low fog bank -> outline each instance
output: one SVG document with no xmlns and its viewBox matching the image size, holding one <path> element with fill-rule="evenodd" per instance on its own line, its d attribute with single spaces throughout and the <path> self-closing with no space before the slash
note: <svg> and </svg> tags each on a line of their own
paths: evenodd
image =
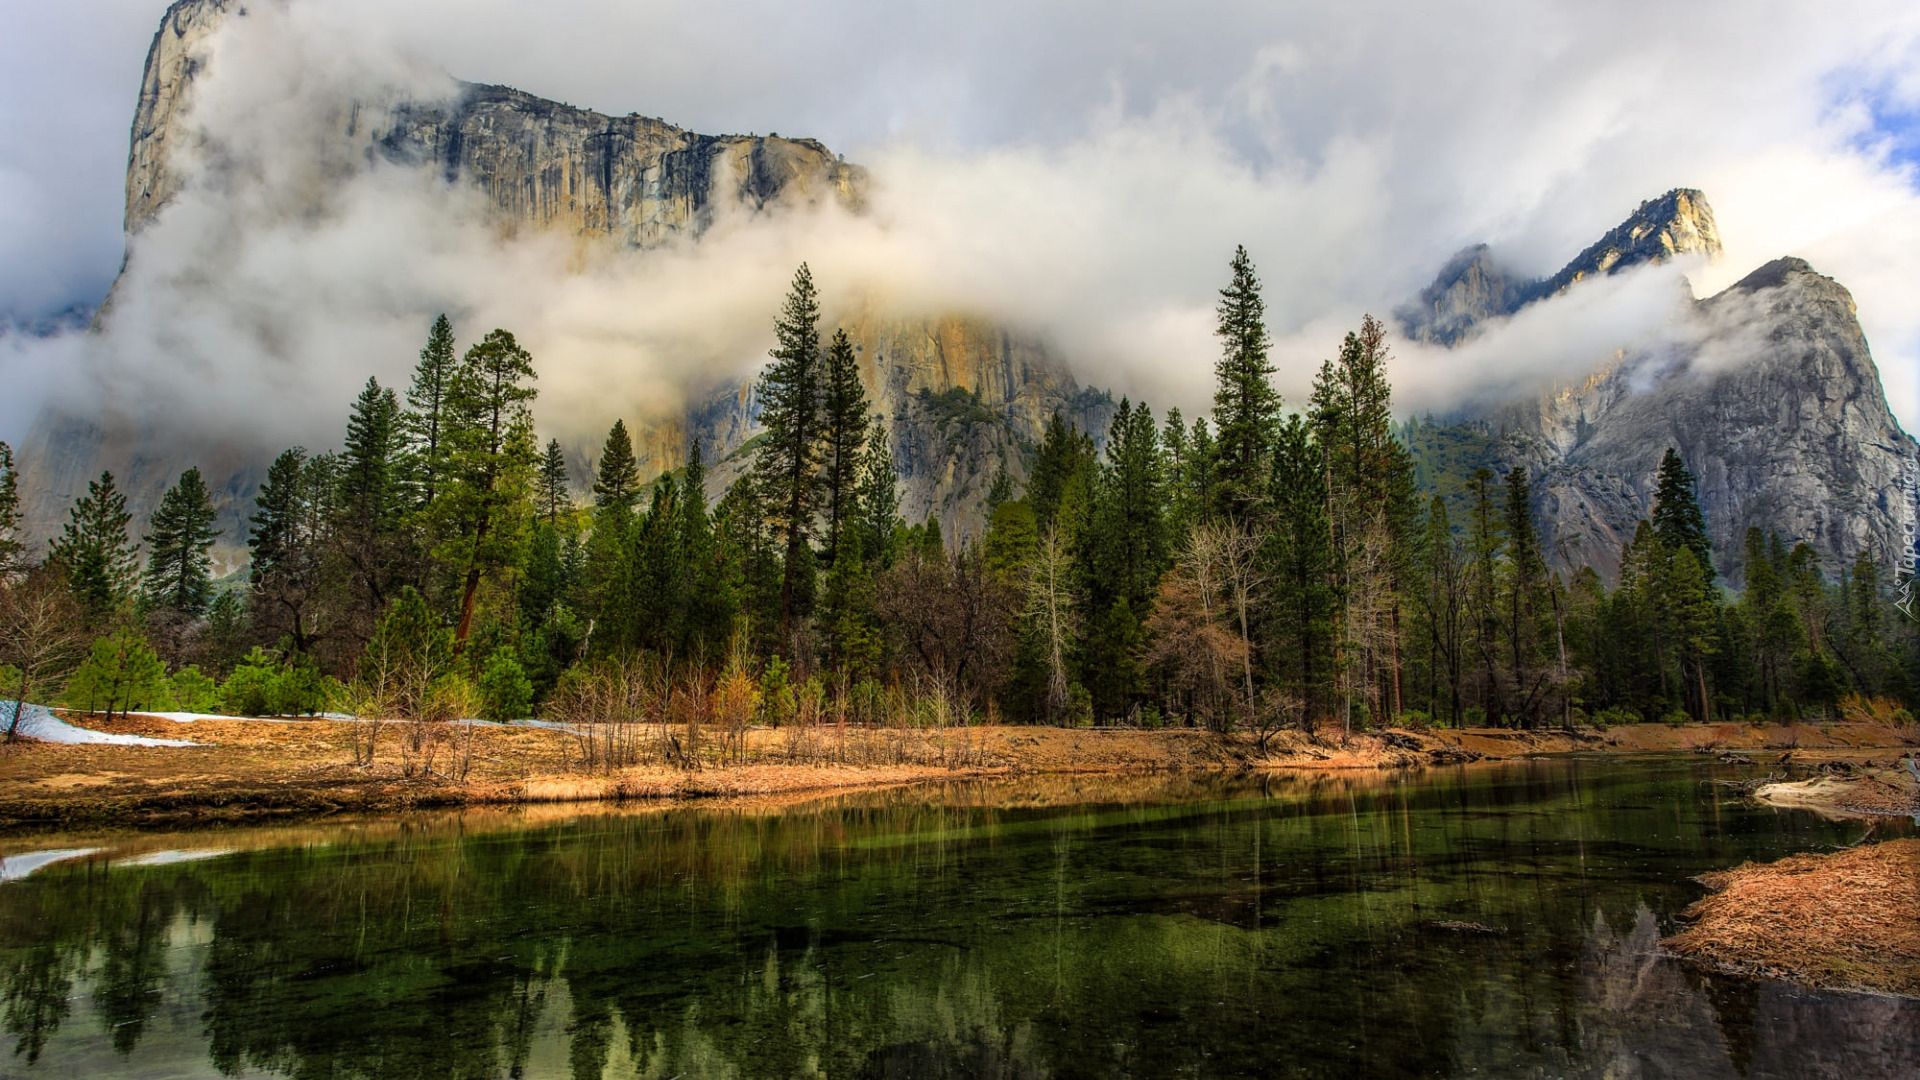
<svg viewBox="0 0 1920 1080">
<path fill-rule="evenodd" d="M 1920 208 L 1901 170 L 1858 138 L 1858 118 L 1782 114 L 1805 129 L 1785 143 L 1732 123 L 1676 153 L 1675 120 L 1637 93 L 1595 113 L 1612 68 L 1577 76 L 1538 113 L 1512 117 L 1504 172 L 1456 159 L 1435 134 L 1381 117 L 1442 107 L 1409 95 L 1432 71 L 1409 54 L 1378 76 L 1407 93 L 1357 89 L 1345 64 L 1276 45 L 1249 59 L 1233 105 L 1179 88 L 1091 103 L 1077 131 L 1045 139 L 919 138 L 912 125 L 854 128 L 871 141 L 844 149 L 873 176 L 866 210 L 724 214 L 700 241 L 640 253 L 559 235 L 502 234 L 483 195 L 423 170 L 374 163 L 340 131 L 344 109 L 453 93 L 440 63 L 479 58 L 465 30 L 447 45 L 457 56 L 426 58 L 417 15 L 383 17 L 365 4 L 263 3 L 223 31 L 198 86 L 175 163 L 187 186 L 135 240 L 99 333 L 0 334 L 0 436 L 19 440 L 44 402 L 85 418 L 118 413 L 236 444 L 334 446 L 350 400 L 368 375 L 403 385 L 434 314 L 448 312 L 464 347 L 497 325 L 513 330 L 537 358 L 542 434 L 590 446 L 616 415 L 639 421 L 673 415 L 715 383 L 752 377 L 771 342 L 770 324 L 795 265 L 810 262 L 834 319 L 870 302 L 900 313 L 978 313 L 1048 342 L 1085 383 L 1192 413 L 1211 402 L 1214 302 L 1235 243 L 1246 243 L 1265 281 L 1282 390 L 1294 403 L 1365 312 L 1388 318 L 1462 242 L 1492 238 L 1524 270 L 1549 271 L 1646 197 L 1679 183 L 1703 187 L 1718 213 L 1729 251 L 1722 264 L 1668 267 L 1605 278 L 1533 307 L 1457 350 L 1396 343 L 1396 405 L 1403 414 L 1433 413 L 1579 379 L 1624 351 L 1686 334 L 1683 275 L 1709 293 L 1774 255 L 1800 250 L 1855 290 L 1897 414 L 1914 419 L 1920 302 L 1905 285 L 1920 268 Z M 1672 160 L 1626 167 L 1619 129 L 1639 127 L 1641 142 Z M 1542 73 L 1532 68 L 1452 75 L 1520 85 Z M 1501 141 L 1475 127 L 1469 141 L 1483 156 Z M 1822 35 L 1823 63 L 1853 47 Z M 1336 32 L 1318 24 L 1289 30 L 1298 41 Z M 540 92 L 534 69 L 506 72 Z M 1282 92 L 1320 87 L 1302 103 Z M 1300 110 L 1324 105 L 1314 126 Z"/>
</svg>

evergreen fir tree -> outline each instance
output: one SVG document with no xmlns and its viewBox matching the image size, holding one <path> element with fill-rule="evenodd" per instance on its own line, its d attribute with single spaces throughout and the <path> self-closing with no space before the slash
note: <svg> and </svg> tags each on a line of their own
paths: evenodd
<svg viewBox="0 0 1920 1080">
<path fill-rule="evenodd" d="M 1271 628 L 1264 636 L 1262 653 L 1277 676 L 1280 690 L 1300 700 L 1304 715 L 1312 721 L 1329 711 L 1334 663 L 1336 599 L 1323 467 L 1323 455 L 1309 424 L 1297 414 L 1278 426 L 1271 497 L 1273 524 L 1266 559 L 1274 589 Z"/>
<path fill-rule="evenodd" d="M 1655 505 L 1652 517 L 1653 527 L 1661 542 L 1671 551 L 1685 548 L 1693 554 L 1696 565 L 1703 575 L 1703 583 L 1710 587 L 1715 577 L 1711 556 L 1712 548 L 1702 513 L 1696 500 L 1693 476 L 1674 449 L 1670 446 L 1663 457 L 1658 473 Z"/>
<path fill-rule="evenodd" d="M 1216 499 L 1221 509 L 1232 517 L 1245 517 L 1264 494 L 1270 471 L 1268 462 L 1281 400 L 1270 381 L 1275 370 L 1268 360 L 1270 339 L 1264 320 L 1264 304 L 1255 270 L 1244 247 L 1237 247 L 1231 263 L 1232 278 L 1218 305 L 1216 334 L 1222 341 L 1223 355 L 1216 365 L 1214 423 Z"/>
<path fill-rule="evenodd" d="M 531 357 L 506 330 L 495 329 L 465 354 L 448 388 L 445 439 L 448 450 L 446 476 L 435 510 L 441 542 L 434 555 L 461 573 L 459 616 L 455 632 L 455 650 L 463 649 L 469 635 L 479 587 L 485 576 L 512 564 L 524 539 L 524 527 L 532 511 L 532 485 L 539 455 L 533 437 L 529 405 L 538 392 L 527 384 L 535 378 Z"/>
<path fill-rule="evenodd" d="M 204 614 L 212 600 L 211 561 L 209 553 L 216 538 L 215 523 L 217 518 L 198 468 L 189 468 L 164 494 L 151 519 L 148 532 L 143 538 L 148 550 L 145 590 L 147 604 L 194 619 Z"/>
<path fill-rule="evenodd" d="M 1386 375 L 1388 351 L 1384 326 L 1368 315 L 1357 332 L 1347 335 L 1337 359 L 1324 364 L 1314 386 L 1310 416 L 1324 455 L 1324 479 L 1342 603 L 1341 635 L 1354 652 L 1348 668 L 1373 715 L 1392 716 L 1402 708 L 1403 686 L 1399 604 L 1404 578 L 1412 572 L 1412 537 L 1416 515 L 1412 464 L 1395 431 L 1391 415 L 1391 391 Z"/>
<path fill-rule="evenodd" d="M 448 397 L 457 365 L 457 355 L 451 325 L 445 314 L 440 314 L 431 326 L 428 339 L 420 355 L 407 396 L 409 410 L 405 417 L 407 432 L 411 443 L 418 504 L 423 507 L 432 503 L 437 496 L 444 471 L 447 448 L 445 442 Z"/>
<path fill-rule="evenodd" d="M 623 420 L 616 419 L 609 432 L 603 447 L 593 487 L 595 506 L 602 509 L 617 505 L 629 510 L 634 508 L 639 488 L 638 467 L 630 437 Z"/>
<path fill-rule="evenodd" d="M 1513 697 L 1522 724 L 1535 727 L 1542 713 L 1538 687 L 1543 683 L 1537 671 L 1537 622 L 1547 579 L 1532 518 L 1532 489 L 1526 468 L 1517 464 L 1507 473 L 1505 519 L 1509 565 L 1506 630 L 1512 667 Z"/>
<path fill-rule="evenodd" d="M 682 652 L 697 660 L 720 657 L 730 637 L 740 601 L 735 569 L 722 555 L 706 500 L 706 472 L 700 440 L 693 441 L 681 482 L 680 507 L 679 562 L 683 576 L 682 593 L 685 598 L 685 615 L 681 645 Z"/>
<path fill-rule="evenodd" d="M 550 439 L 541 465 L 538 490 L 539 510 L 549 525 L 558 528 L 562 514 L 571 509 L 572 499 L 569 486 L 569 473 L 563 451 L 557 439 Z"/>
<path fill-rule="evenodd" d="M 1164 526 L 1165 495 L 1158 435 L 1150 409 L 1123 399 L 1110 428 L 1106 447 L 1107 465 L 1100 471 L 1086 544 L 1093 610 L 1102 613 L 1095 621 L 1105 620 L 1112 598 L 1124 598 L 1131 610 L 1145 610 L 1159 578 L 1170 562 L 1168 538 Z"/>
<path fill-rule="evenodd" d="M 861 468 L 859 503 L 862 526 L 862 554 L 867 561 L 881 568 L 891 565 L 896 554 L 895 535 L 900 526 L 898 482 L 892 459 L 887 429 L 877 417 L 871 426 Z"/>
<path fill-rule="evenodd" d="M 0 440 L 0 585 L 6 584 L 12 577 L 26 569 L 24 546 L 19 536 L 20 514 L 18 475 L 10 445 Z"/>
<path fill-rule="evenodd" d="M 1048 422 L 1029 477 L 1026 498 L 1032 508 L 1040 532 L 1057 527 L 1070 547 L 1084 527 L 1091 496 L 1097 456 L 1091 437 L 1073 428 L 1056 412 Z"/>
<path fill-rule="evenodd" d="M 381 387 L 376 379 L 370 379 L 352 407 L 343 447 L 338 459 L 337 489 L 333 498 L 337 519 L 334 549 L 343 562 L 353 605 L 359 609 L 358 635 L 369 635 L 403 573 L 405 540 L 402 527 L 404 507 L 401 457 L 404 437 L 400 407 L 394 390 Z"/>
<path fill-rule="evenodd" d="M 986 517 L 991 520 L 996 510 L 1016 497 L 1014 482 L 1006 466 L 1005 457 L 999 460 L 993 479 L 990 484 L 984 508 Z"/>
<path fill-rule="evenodd" d="M 783 555 L 779 626 L 780 652 L 789 655 L 796 597 L 811 586 L 797 579 L 811 560 L 804 559 L 818 502 L 817 477 L 821 456 L 823 379 L 818 324 L 820 315 L 818 298 L 808 267 L 803 263 L 796 273 L 790 293 L 775 323 L 776 347 L 769 352 L 774 362 L 764 370 L 756 387 L 764 433 L 755 463 Z"/>
<path fill-rule="evenodd" d="M 51 544 L 49 558 L 65 569 L 73 595 L 90 623 L 98 623 L 127 602 L 137 579 L 136 554 L 126 532 L 130 519 L 124 496 L 117 489 L 111 472 L 103 472 L 99 479 L 89 482 L 87 494 L 75 501 L 60 537 Z"/>
<path fill-rule="evenodd" d="M 855 516 L 861 459 L 868 436 L 868 403 L 855 352 L 844 330 L 836 331 L 826 355 L 822 417 L 824 438 L 822 478 L 824 483 L 827 521 L 825 560 L 830 567 L 834 564 L 844 527 Z"/>
<path fill-rule="evenodd" d="M 1686 711 L 1694 721 L 1703 723 L 1711 720 L 1713 700 L 1708 680 L 1708 663 L 1715 650 L 1716 614 L 1708 577 L 1696 558 L 1691 547 L 1683 545 L 1670 550 L 1660 581 L 1665 619 L 1678 658 Z"/>
<path fill-rule="evenodd" d="M 1467 484 L 1472 500 L 1468 534 L 1467 624 L 1471 628 L 1474 652 L 1480 667 L 1480 706 L 1486 720 L 1499 720 L 1504 714 L 1504 696 L 1496 668 L 1500 654 L 1498 607 L 1498 562 L 1505 548 L 1504 517 L 1495 509 L 1493 472 L 1481 466 Z"/>
<path fill-rule="evenodd" d="M 286 646 L 296 654 L 306 654 L 321 635 L 317 601 L 324 584 L 323 566 L 327 545 L 325 522 L 331 518 L 330 496 L 335 487 L 333 458 L 330 454 L 309 459 L 304 450 L 296 447 L 280 453 L 269 469 L 267 478 L 255 498 L 256 512 L 250 519 L 251 580 L 255 601 L 255 616 L 263 628 L 286 636 Z"/>
</svg>

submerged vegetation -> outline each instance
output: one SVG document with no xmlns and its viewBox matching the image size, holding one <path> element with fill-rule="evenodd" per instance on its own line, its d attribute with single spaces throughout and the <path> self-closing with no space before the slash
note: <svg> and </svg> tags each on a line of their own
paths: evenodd
<svg viewBox="0 0 1920 1080">
<path fill-rule="evenodd" d="M 506 330 L 494 330 L 461 354 L 447 318 L 435 321 L 405 394 L 371 379 L 352 404 L 339 450 L 288 449 L 271 463 L 250 522 L 245 580 L 212 578 L 216 515 L 197 468 L 166 493 L 136 545 L 126 504 L 110 472 L 92 482 L 42 563 L 17 543 L 17 474 L 0 444 L 0 695 L 107 714 L 170 709 L 274 716 L 335 711 L 401 721 L 546 717 L 573 724 L 677 725 L 661 756 L 693 762 L 702 738 L 724 748 L 751 726 L 943 727 L 985 720 L 1066 725 L 1189 726 L 1244 733 L 1436 726 L 1544 726 L 1866 715 L 1909 724 L 1917 655 L 1911 622 L 1896 617 L 1873 559 L 1823 568 L 1812 547 L 1751 530 L 1738 557 L 1743 592 L 1720 579 L 1686 464 L 1669 450 L 1651 515 L 1622 551 L 1619 582 L 1549 566 L 1526 468 L 1489 469 L 1479 435 L 1394 421 L 1383 325 L 1368 317 L 1321 367 L 1308 401 L 1286 403 L 1274 389 L 1259 278 L 1240 249 L 1218 308 L 1217 394 L 1208 418 L 1122 400 L 1106 432 L 1077 431 L 1056 415 L 1027 460 L 1002 463 L 986 499 L 983 536 L 946 538 L 937 520 L 903 521 L 886 418 L 873 414 L 847 334 L 824 327 L 811 273 L 802 265 L 775 324 L 776 348 L 757 388 L 763 431 L 720 467 L 732 476 L 712 502 L 705 448 L 695 441 L 672 473 L 644 479 L 624 421 L 608 431 L 589 491 L 576 493 L 560 443 L 535 436 L 536 362 Z M 943 424 L 996 421 L 972 391 L 955 387 L 919 402 Z M 582 758 L 613 766 L 635 745 L 603 732 Z"/>
</svg>

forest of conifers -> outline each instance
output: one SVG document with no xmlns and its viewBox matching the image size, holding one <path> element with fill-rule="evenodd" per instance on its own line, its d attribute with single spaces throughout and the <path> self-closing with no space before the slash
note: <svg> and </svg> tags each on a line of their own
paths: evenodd
<svg viewBox="0 0 1920 1080">
<path fill-rule="evenodd" d="M 339 451 L 280 453 L 258 494 L 245 577 L 212 578 L 215 512 L 199 471 L 184 472 L 137 535 L 110 473 L 93 482 L 42 561 L 28 558 L 18 539 L 18 477 L 4 443 L 0 456 L 0 696 L 93 710 L 172 709 L 270 715 L 339 711 L 404 719 L 529 717 L 582 701 L 597 681 L 638 670 L 698 693 L 727 681 L 762 723 L 780 724 L 800 710 L 863 723 L 1021 722 L 1202 726 L 1225 732 L 1421 724 L 1543 726 L 1871 713 L 1885 719 L 1912 702 L 1916 637 L 1870 557 L 1848 567 L 1823 567 L 1813 548 L 1750 529 L 1741 552 L 1716 560 L 1685 461 L 1668 450 L 1651 514 L 1624 548 L 1616 587 L 1588 567 L 1564 577 L 1544 560 L 1527 469 L 1475 470 L 1452 505 L 1417 482 L 1414 456 L 1393 417 L 1384 328 L 1369 317 L 1319 370 L 1310 399 L 1287 407 L 1275 390 L 1259 282 L 1243 249 L 1218 306 L 1217 388 L 1210 419 L 1121 401 L 1102 442 L 1054 417 L 1017 481 L 1001 461 L 986 500 L 984 535 L 948 544 L 935 521 L 903 522 L 885 420 L 873 414 L 848 337 L 824 329 L 814 283 L 803 265 L 775 322 L 776 347 L 756 389 L 763 432 L 747 448 L 750 464 L 710 507 L 700 444 L 677 472 L 643 483 L 625 424 L 608 432 L 590 492 L 574 492 L 560 443 L 536 439 L 534 359 L 501 329 L 459 354 L 447 319 L 436 321 L 404 395 L 371 379 L 352 405 Z M 1745 588 L 1736 594 L 1715 571 L 1736 564 Z"/>
</svg>

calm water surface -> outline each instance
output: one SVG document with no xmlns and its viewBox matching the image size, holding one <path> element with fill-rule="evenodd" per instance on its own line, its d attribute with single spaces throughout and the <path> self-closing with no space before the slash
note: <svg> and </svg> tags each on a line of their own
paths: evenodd
<svg viewBox="0 0 1920 1080">
<path fill-rule="evenodd" d="M 1042 1077 L 1920 1077 L 1920 1003 L 1700 975 L 1654 954 L 1656 940 L 1701 890 L 1686 879 L 1705 870 L 1859 842 L 1866 827 L 1747 806 L 1705 781 L 1731 772 L 1699 761 L 1562 760 L 1340 780 L 1055 780 L 852 796 L 789 808 L 472 814 L 167 837 L 65 838 L 9 846 L 100 850 L 59 861 L 8 859 L 0 886 L 0 1076 L 397 1078 Z"/>
</svg>

